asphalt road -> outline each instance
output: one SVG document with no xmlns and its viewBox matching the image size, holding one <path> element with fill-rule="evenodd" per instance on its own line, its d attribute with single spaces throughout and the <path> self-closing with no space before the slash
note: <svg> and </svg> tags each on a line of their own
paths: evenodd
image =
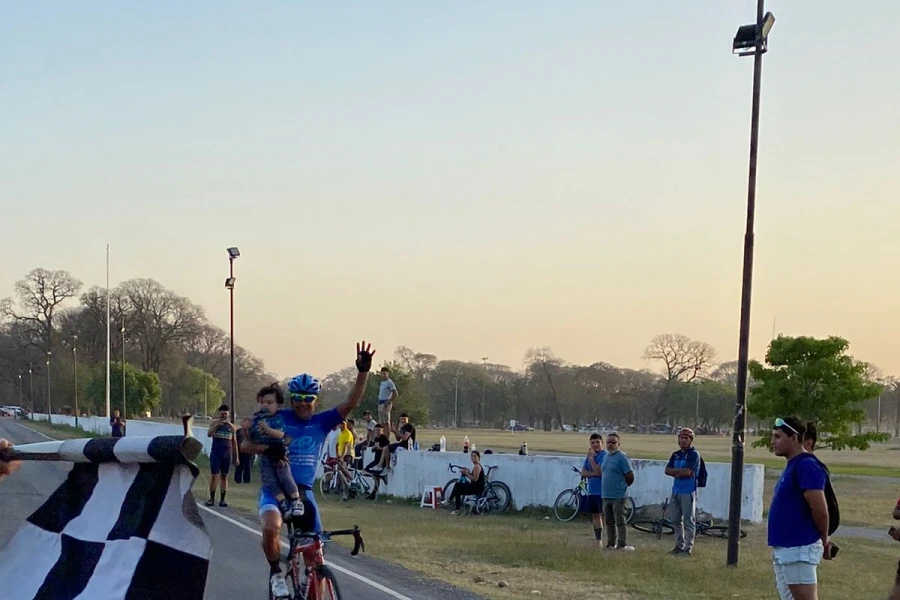
<svg viewBox="0 0 900 600">
<path fill-rule="evenodd" d="M 202 507 L 201 512 L 212 540 L 214 549 L 205 598 L 211 600 L 234 598 L 245 600 L 266 600 L 268 568 L 259 547 L 258 523 L 228 509 L 218 509 L 214 512 Z M 479 600 L 478 596 L 420 576 L 416 573 L 366 555 L 350 558 L 348 550 L 331 543 L 327 550 L 327 560 L 337 572 L 338 581 L 344 598 L 360 598 L 368 600 Z M 61 463 L 29 462 L 0 485 L 0 506 L 2 510 L 0 521 L 0 548 L 5 546 L 27 517 L 45 501 L 64 479 L 71 466 Z M 0 419 L 0 435 L 17 445 L 47 440 L 10 419 Z"/>
</svg>

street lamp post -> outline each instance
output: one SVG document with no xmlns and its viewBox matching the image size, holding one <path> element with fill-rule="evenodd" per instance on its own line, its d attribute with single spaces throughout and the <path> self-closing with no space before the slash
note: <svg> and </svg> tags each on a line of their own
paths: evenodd
<svg viewBox="0 0 900 600">
<path fill-rule="evenodd" d="M 73 338 L 73 366 L 74 388 L 75 421 L 75 426 L 78 427 L 79 425 L 78 390 L 77 369 L 77 343 L 78 337 L 76 334 Z"/>
<path fill-rule="evenodd" d="M 127 410 L 126 391 L 125 368 L 125 334 L 126 330 L 123 324 L 120 331 L 121 332 L 122 350 L 122 405 L 123 409 L 122 416 L 127 422 Z"/>
<path fill-rule="evenodd" d="M 235 417 L 234 350 L 234 287 L 236 279 L 233 273 L 233 268 L 234 260 L 241 256 L 238 247 L 231 247 L 227 249 L 229 257 L 229 277 L 226 279 L 225 286 L 229 291 L 230 295 L 230 395 L 230 411 L 232 424 L 234 423 Z"/>
<path fill-rule="evenodd" d="M 458 417 L 459 413 L 458 396 L 458 382 L 459 372 L 454 378 L 455 390 L 455 403 L 454 424 L 454 428 L 459 428 L 459 421 Z"/>
<path fill-rule="evenodd" d="M 19 383 L 19 402 L 18 406 L 20 411 L 22 411 L 23 410 L 22 399 L 23 392 L 22 387 L 22 372 L 20 368 L 18 375 Z"/>
<path fill-rule="evenodd" d="M 34 421 L 34 401 L 33 378 L 33 363 L 29 363 L 29 369 L 30 391 L 31 418 Z"/>
<path fill-rule="evenodd" d="M 47 369 L 47 402 L 48 418 L 48 422 L 52 424 L 52 415 L 51 392 L 51 380 L 50 375 L 51 361 L 51 357 L 52 353 L 48 349 L 47 354 L 47 359 L 46 363 Z"/>
<path fill-rule="evenodd" d="M 483 379 L 482 392 L 482 417 L 481 421 L 483 425 L 485 418 L 485 385 L 486 383 Z M 489 357 L 482 357 L 483 365 L 486 373 L 486 363 Z"/>
<path fill-rule="evenodd" d="M 736 566 L 738 562 L 743 480 L 744 454 L 750 325 L 750 319 L 754 239 L 755 202 L 756 188 L 762 57 L 767 50 L 767 38 L 776 18 L 770 13 L 764 13 L 764 0 L 758 0 L 755 24 L 740 26 L 733 41 L 733 52 L 743 56 L 754 56 L 747 208 L 744 242 L 739 347 L 735 415 L 733 431 L 727 565 Z"/>
</svg>

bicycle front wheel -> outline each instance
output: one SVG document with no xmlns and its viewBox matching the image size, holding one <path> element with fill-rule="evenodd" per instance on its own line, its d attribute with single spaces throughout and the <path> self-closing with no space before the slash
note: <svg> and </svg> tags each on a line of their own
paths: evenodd
<svg viewBox="0 0 900 600">
<path fill-rule="evenodd" d="M 338 499 L 341 494 L 341 488 L 339 479 L 335 478 L 335 471 L 326 471 L 319 481 L 319 490 L 322 498 L 327 501 L 332 501 Z"/>
<path fill-rule="evenodd" d="M 579 510 L 580 499 L 573 489 L 565 490 L 559 494 L 554 504 L 554 513 L 557 519 L 564 522 L 572 521 L 578 514 Z"/>
<path fill-rule="evenodd" d="M 506 511 L 511 504 L 512 497 L 510 488 L 503 482 L 498 481 L 490 483 L 491 488 L 488 497 L 488 501 L 491 512 L 496 512 L 501 513 Z"/>
<path fill-rule="evenodd" d="M 711 526 L 709 527 L 698 527 L 698 534 L 721 539 L 728 539 L 728 526 Z M 742 539 L 746 537 L 747 533 L 741 529 L 739 537 Z"/>
<path fill-rule="evenodd" d="M 452 493 L 452 491 L 456 484 L 460 480 L 456 479 L 452 479 L 445 484 L 442 491 L 442 502 L 448 507 L 451 505 L 447 504 Z"/>
<path fill-rule="evenodd" d="M 342 596 L 335 576 L 331 569 L 326 565 L 321 565 L 310 573 L 308 590 L 305 600 L 341 600 Z M 299 598 L 295 600 L 303 600 Z"/>
<path fill-rule="evenodd" d="M 639 531 L 659 536 L 663 534 L 669 535 L 674 534 L 674 527 L 667 523 L 657 520 L 640 519 L 632 522 L 630 526 Z"/>
</svg>

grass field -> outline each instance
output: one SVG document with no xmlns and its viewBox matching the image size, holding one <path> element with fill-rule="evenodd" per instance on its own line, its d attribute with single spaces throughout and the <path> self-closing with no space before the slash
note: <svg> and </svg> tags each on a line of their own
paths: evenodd
<svg viewBox="0 0 900 600">
<path fill-rule="evenodd" d="M 611 598 L 616 600 L 774 598 L 771 562 L 763 527 L 751 527 L 741 546 L 741 562 L 737 570 L 725 568 L 725 541 L 699 538 L 693 558 L 684 561 L 667 556 L 672 538 L 657 542 L 653 537 L 629 529 L 629 542 L 637 547 L 636 553 L 610 553 L 594 548 L 588 522 L 564 524 L 535 513 L 481 517 L 451 517 L 447 512 L 422 509 L 403 500 L 371 504 L 356 500 L 346 504 L 319 502 L 325 524 L 336 529 L 358 523 L 363 529 L 369 555 L 394 562 L 494 600 L 531 597 L 570 598 Z M 823 597 L 885 598 L 897 567 L 897 548 L 889 543 L 840 537 L 841 554 L 836 562 L 823 564 L 819 571 Z M 897 492 L 895 481 L 870 477 L 839 476 L 834 478 L 844 525 L 861 525 L 887 529 Z M 515 433 L 469 431 L 469 439 L 483 449 L 516 450 L 522 440 L 528 441 L 530 452 L 584 452 L 585 434 L 531 432 Z M 866 452 L 823 453 L 824 461 L 869 475 L 872 470 L 897 477 L 900 461 L 891 444 L 882 444 Z M 623 436 L 623 448 L 635 457 L 666 458 L 676 444 L 670 436 Z M 255 517 L 258 484 L 239 486 L 231 482 L 228 499 L 233 509 Z M 697 445 L 709 460 L 726 459 L 730 450 L 730 439 L 700 437 Z M 463 432 L 419 429 L 420 445 L 446 434 L 451 449 L 460 448 Z M 84 437 L 81 431 L 42 423 L 24 423 L 53 437 Z M 202 474 L 194 485 L 198 501 L 207 498 L 208 462 L 200 460 Z M 749 457 L 781 467 L 783 463 L 763 450 L 751 449 Z M 765 494 L 767 505 L 776 476 L 767 473 Z M 264 561 L 248 550 L 248 560 L 258 559 L 264 571 Z M 501 580 L 510 584 L 508 588 L 496 587 Z"/>
<path fill-rule="evenodd" d="M 676 559 L 667 555 L 672 546 L 671 537 L 657 543 L 654 537 L 629 529 L 629 542 L 638 547 L 635 553 L 610 553 L 593 547 L 592 532 L 587 521 L 566 524 L 532 515 L 473 517 L 454 517 L 444 510 L 421 509 L 405 501 L 370 503 L 354 500 L 349 503 L 319 502 L 325 524 L 333 529 L 359 524 L 364 532 L 368 555 L 384 559 L 469 590 L 494 600 L 534 597 L 533 589 L 550 598 L 639 600 L 665 598 L 669 600 L 742 598 L 751 599 L 775 597 L 770 557 L 763 528 L 750 528 L 748 537 L 741 543 L 741 561 L 738 569 L 725 569 L 725 540 L 699 538 L 691 560 Z M 841 540 L 841 560 L 820 567 L 823 597 L 885 598 L 898 562 L 895 548 L 887 544 L 855 539 Z M 228 495 L 229 505 L 248 514 L 256 512 L 257 485 L 239 486 L 231 483 Z M 198 500 L 207 498 L 208 478 L 204 471 L 194 486 Z M 501 580 L 510 584 L 508 588 L 496 587 Z"/>
</svg>

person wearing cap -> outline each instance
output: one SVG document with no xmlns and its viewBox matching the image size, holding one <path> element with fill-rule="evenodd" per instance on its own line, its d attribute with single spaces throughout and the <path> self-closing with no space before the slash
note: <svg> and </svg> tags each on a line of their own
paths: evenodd
<svg viewBox="0 0 900 600">
<path fill-rule="evenodd" d="M 697 480 L 700 464 L 700 453 L 692 446 L 694 439 L 694 432 L 689 428 L 682 428 L 678 434 L 679 450 L 672 454 L 665 469 L 665 474 L 674 478 L 672 494 L 668 507 L 667 520 L 672 523 L 676 531 L 676 546 L 670 553 L 675 556 L 686 557 L 691 556 L 696 532 L 696 504 Z"/>
</svg>

